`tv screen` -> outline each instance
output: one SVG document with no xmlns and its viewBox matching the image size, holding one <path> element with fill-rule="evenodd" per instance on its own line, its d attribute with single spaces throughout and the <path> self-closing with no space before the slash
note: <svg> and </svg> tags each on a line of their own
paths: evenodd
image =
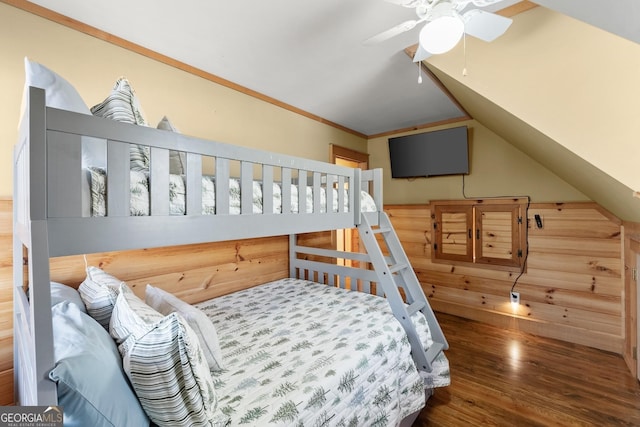
<svg viewBox="0 0 640 427">
<path fill-rule="evenodd" d="M 469 174 L 467 126 L 463 126 L 436 131 L 388 139 L 392 178 L 422 177 L 459 174 Z"/>
</svg>

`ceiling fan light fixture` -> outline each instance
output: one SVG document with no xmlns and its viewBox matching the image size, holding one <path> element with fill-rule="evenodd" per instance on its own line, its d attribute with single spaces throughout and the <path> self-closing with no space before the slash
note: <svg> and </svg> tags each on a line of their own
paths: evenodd
<svg viewBox="0 0 640 427">
<path fill-rule="evenodd" d="M 419 37 L 420 46 L 431 54 L 439 54 L 447 52 L 457 45 L 464 33 L 464 24 L 460 18 L 456 16 L 442 16 L 427 23 L 420 32 Z"/>
</svg>

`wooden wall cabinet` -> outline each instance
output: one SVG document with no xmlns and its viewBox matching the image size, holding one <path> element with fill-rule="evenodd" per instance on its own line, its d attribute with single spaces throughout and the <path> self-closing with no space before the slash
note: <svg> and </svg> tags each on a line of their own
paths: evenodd
<svg viewBox="0 0 640 427">
<path fill-rule="evenodd" d="M 525 265 L 527 224 L 526 219 L 527 199 L 492 199 L 432 201 L 432 229 L 435 237 L 433 245 L 432 258 L 433 262 L 446 262 L 483 265 L 488 267 L 512 271 L 521 271 Z"/>
</svg>

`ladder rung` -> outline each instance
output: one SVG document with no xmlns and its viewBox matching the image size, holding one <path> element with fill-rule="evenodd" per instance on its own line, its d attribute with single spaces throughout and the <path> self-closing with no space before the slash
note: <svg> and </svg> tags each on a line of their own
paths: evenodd
<svg viewBox="0 0 640 427">
<path fill-rule="evenodd" d="M 399 263 L 389 267 L 389 269 L 392 274 L 399 271 L 409 267 L 410 266 L 406 263 Z"/>
<path fill-rule="evenodd" d="M 433 343 L 428 350 L 426 356 L 427 354 L 427 360 L 431 365 L 438 355 L 442 352 L 444 348 L 444 343 L 434 342 Z"/>
<path fill-rule="evenodd" d="M 410 316 L 419 311 L 423 308 L 425 307 L 426 303 L 422 301 L 415 301 L 407 307 L 407 311 L 409 315 Z"/>
<path fill-rule="evenodd" d="M 391 228 L 389 227 L 380 227 L 376 229 L 372 229 L 372 232 L 375 234 L 386 233 L 391 231 Z"/>
</svg>

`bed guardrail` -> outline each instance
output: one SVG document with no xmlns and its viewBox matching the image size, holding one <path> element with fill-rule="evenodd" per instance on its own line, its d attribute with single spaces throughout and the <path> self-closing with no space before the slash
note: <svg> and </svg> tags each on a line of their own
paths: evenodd
<svg viewBox="0 0 640 427">
<path fill-rule="evenodd" d="M 380 172 L 365 171 L 322 162 L 200 139 L 179 134 L 46 107 L 43 90 L 30 87 L 28 113 L 29 140 L 24 142 L 21 150 L 28 150 L 28 161 L 19 166 L 20 193 L 31 199 L 21 201 L 29 219 L 47 219 L 51 256 L 227 240 L 354 227 L 361 222 L 360 191 L 364 184 L 374 198 L 377 209 L 382 210 L 382 181 Z M 83 167 L 83 145 L 87 143 L 87 138 L 106 147 L 106 217 L 89 217 L 86 213 L 87 197 L 83 187 L 86 183 Z M 149 147 L 150 158 L 149 179 L 149 216 L 130 218 L 130 185 L 130 144 Z M 169 151 L 183 152 L 187 161 L 184 179 L 186 190 L 184 215 L 169 215 Z M 202 189 L 203 163 L 212 164 L 215 178 L 215 215 L 202 215 Z M 229 180 L 238 175 L 241 199 L 240 215 L 230 215 Z M 252 187 L 255 180 L 262 183 L 262 213 L 253 213 Z M 273 207 L 273 183 L 281 187 L 282 209 L 275 214 Z M 326 211 L 322 213 L 321 189 L 336 191 L 338 198 L 326 197 Z M 93 239 L 69 239 L 70 233 L 85 233 Z M 309 188 L 313 195 L 312 208 L 308 210 L 305 196 Z M 296 212 L 291 207 L 294 187 L 299 195 Z M 163 229 L 162 236 L 152 231 Z M 257 222 L 254 215 L 262 215 Z"/>
</svg>

